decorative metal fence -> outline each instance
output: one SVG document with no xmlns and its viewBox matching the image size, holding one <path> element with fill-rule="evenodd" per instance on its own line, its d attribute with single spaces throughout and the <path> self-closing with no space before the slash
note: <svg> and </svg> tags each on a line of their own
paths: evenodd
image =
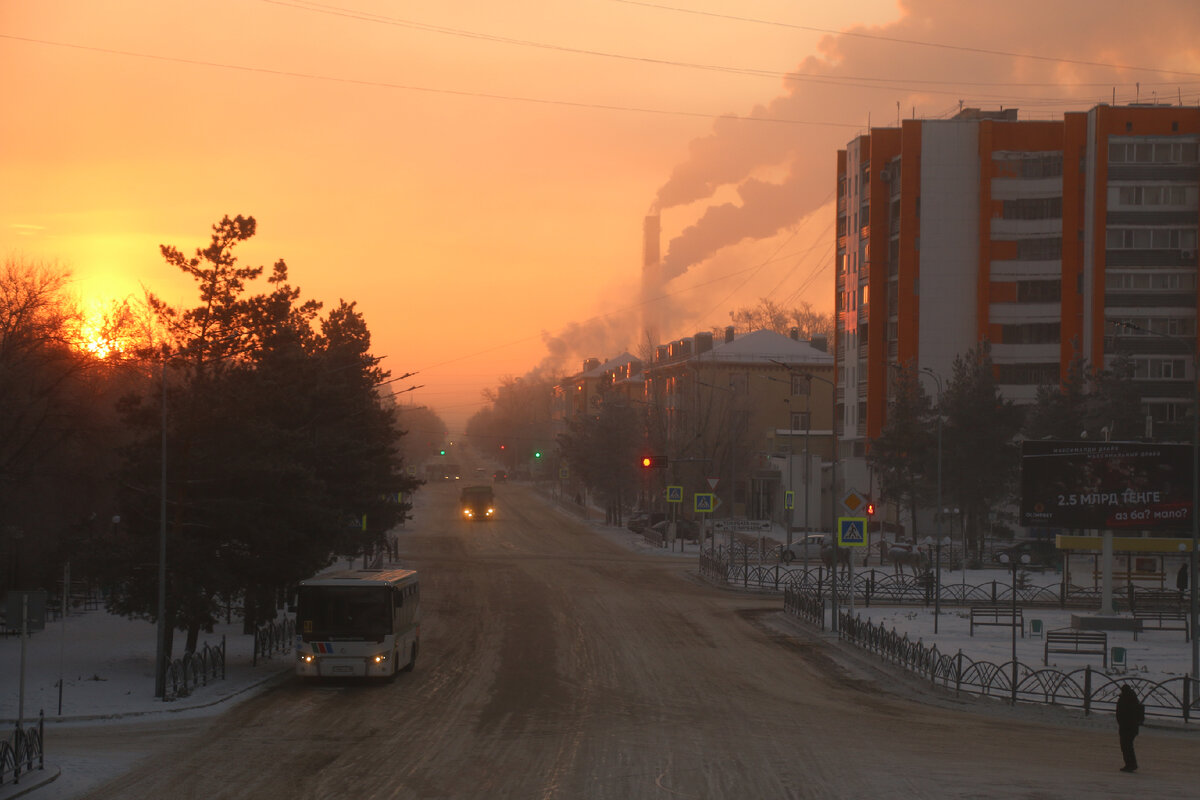
<svg viewBox="0 0 1200 800">
<path fill-rule="evenodd" d="M 823 599 L 818 596 L 789 588 L 785 591 L 784 600 L 784 607 L 787 612 L 800 617 L 815 625 L 819 626 L 821 630 L 825 630 L 825 604 Z"/>
<path fill-rule="evenodd" d="M 933 605 L 936 596 L 941 605 L 963 606 L 1012 602 L 1012 582 L 991 579 L 978 583 L 970 583 L 964 580 L 936 581 L 932 573 L 898 573 L 882 568 L 857 568 L 853 576 L 854 602 L 868 608 L 872 605 Z M 725 550 L 707 550 L 700 554 L 700 571 L 702 576 L 715 583 L 748 589 L 772 591 L 795 590 L 829 598 L 834 574 L 824 565 L 805 566 L 801 564 L 766 563 L 752 558 L 750 549 L 735 547 L 733 560 Z M 1017 602 L 1023 606 L 1095 607 L 1101 602 L 1101 591 L 1097 588 L 1065 584 L 1061 579 L 1051 584 L 1036 585 L 1018 576 L 1016 590 Z M 1138 604 L 1137 598 L 1159 594 L 1152 590 L 1127 587 L 1116 591 L 1114 604 L 1118 610 L 1126 610 Z M 844 568 L 836 576 L 839 603 L 849 603 L 850 580 Z"/>
<path fill-rule="evenodd" d="M 1053 705 L 1082 709 L 1086 715 L 1094 711 L 1113 711 L 1122 685 L 1130 684 L 1144 704 L 1148 715 L 1181 719 L 1187 724 L 1200 710 L 1200 702 L 1192 678 L 1181 676 L 1158 682 L 1132 674 L 1123 674 L 1113 677 L 1088 665 L 1081 669 L 1066 671 L 1050 668 L 1039 669 L 1018 661 L 994 662 L 973 660 L 960 650 L 952 654 L 910 639 L 907 633 L 875 625 L 855 614 L 841 613 L 838 618 L 840 638 L 877 655 L 882 659 L 930 681 L 932 685 L 962 693 L 1017 702 Z M 812 610 L 806 611 L 798 592 L 789 591 L 785 593 L 785 611 L 813 623 Z"/>
<path fill-rule="evenodd" d="M 208 679 L 224 678 L 226 667 L 226 639 L 222 636 L 220 645 L 215 647 L 205 643 L 199 652 L 186 652 L 181 658 L 172 660 L 166 669 L 163 701 L 169 701 L 188 696 L 199 686 L 207 685 Z"/>
<path fill-rule="evenodd" d="M 254 649 L 252 660 L 252 666 L 257 666 L 260 657 L 265 658 L 270 658 L 277 654 L 290 653 L 295 635 L 295 621 L 285 617 L 284 619 L 267 623 L 259 627 L 255 632 Z"/>
<path fill-rule="evenodd" d="M 0 741 L 0 786 L 10 783 L 19 784 L 21 775 L 34 769 L 44 769 L 44 712 L 39 712 L 37 724 L 23 728 L 16 724 L 11 740 Z"/>
</svg>

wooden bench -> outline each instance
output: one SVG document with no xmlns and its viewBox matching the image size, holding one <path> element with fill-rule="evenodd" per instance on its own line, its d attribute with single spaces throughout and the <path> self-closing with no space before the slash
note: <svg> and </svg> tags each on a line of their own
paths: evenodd
<svg viewBox="0 0 1200 800">
<path fill-rule="evenodd" d="M 988 605 L 984 606 L 971 606 L 970 611 L 970 635 L 973 636 L 974 626 L 995 626 L 1014 627 L 1020 629 L 1022 638 L 1024 638 L 1024 622 L 1022 609 L 1004 605 Z"/>
<path fill-rule="evenodd" d="M 1045 638 L 1043 666 L 1048 665 L 1048 657 L 1049 653 L 1084 655 L 1102 655 L 1104 667 L 1107 670 L 1108 662 L 1107 633 L 1102 631 L 1087 631 L 1067 628 L 1047 631 Z"/>
<path fill-rule="evenodd" d="M 1158 608 L 1139 606 L 1134 608 L 1133 613 L 1134 618 L 1142 621 L 1142 629 L 1167 630 L 1182 630 L 1185 634 L 1185 641 L 1190 641 L 1190 613 L 1180 608 Z"/>
</svg>

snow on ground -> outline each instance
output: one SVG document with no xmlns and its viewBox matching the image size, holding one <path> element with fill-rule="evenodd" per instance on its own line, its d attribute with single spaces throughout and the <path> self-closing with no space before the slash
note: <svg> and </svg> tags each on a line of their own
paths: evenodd
<svg viewBox="0 0 1200 800">
<path fill-rule="evenodd" d="M 189 697 L 167 702 L 154 698 L 155 625 L 149 622 L 129 620 L 100 610 L 75 613 L 48 623 L 45 630 L 30 635 L 25 643 L 24 696 L 24 719 L 31 720 L 42 710 L 48 719 L 76 720 L 114 716 L 180 713 L 184 709 L 195 712 L 231 698 L 291 667 L 290 653 L 261 660 L 258 666 L 252 666 L 253 636 L 242 634 L 240 622 L 216 626 L 213 634 L 202 634 L 199 642 L 218 645 L 224 634 L 227 649 L 225 679 L 210 679 L 207 685 L 198 686 Z M 21 643 L 18 636 L 0 638 L 0 672 L 5 678 L 0 684 L 0 725 L 10 724 L 17 719 L 21 693 Z M 176 657 L 182 648 L 182 634 L 176 634 Z M 58 680 L 62 676 L 61 713 Z"/>
<path fill-rule="evenodd" d="M 227 648 L 226 677 L 197 688 L 191 696 L 167 703 L 153 697 L 154 624 L 111 616 L 102 610 L 73 612 L 27 638 L 24 656 L 24 718 L 32 721 L 42 709 L 47 717 L 48 770 L 59 779 L 37 790 L 37 800 L 68 800 L 129 768 L 130 760 L 90 754 L 55 757 L 53 731 L 57 725 L 108 725 L 114 722 L 202 716 L 218 713 L 291 671 L 290 654 L 280 655 L 252 667 L 252 637 L 242 634 L 239 622 L 218 625 L 212 634 L 203 634 L 200 641 L 216 644 L 224 634 Z M 933 633 L 933 610 L 922 607 L 858 607 L 859 614 L 951 653 L 960 649 L 973 659 L 1006 663 L 1011 657 L 1012 642 L 1010 628 L 979 628 L 970 637 L 967 610 L 946 606 L 938 619 L 938 634 Z M 1132 634 L 1109 632 L 1109 644 L 1127 647 L 1130 669 L 1145 670 L 1143 677 L 1160 680 L 1188 672 L 1191 650 L 1181 631 L 1149 631 L 1133 640 Z M 17 716 L 21 684 L 21 642 L 17 636 L 0 637 L 0 726 L 11 727 Z M 592 509 L 590 526 L 597 534 L 632 551 L 694 563 L 699 551 L 694 541 L 662 549 L 627 529 L 605 525 Z M 957 572 L 943 571 L 943 582 L 987 583 L 993 579 L 1007 584 L 1009 573 L 1004 570 Z M 1071 610 L 1026 609 L 1025 617 L 1042 619 L 1046 629 L 1067 626 Z M 1018 658 L 1024 663 L 1042 664 L 1042 641 L 1017 637 Z M 1089 657 L 1054 655 L 1050 662 L 1064 669 L 1083 668 Z M 1029 576 L 1035 585 L 1053 584 L 1053 574 Z M 0 786 L 0 800 L 14 795 L 14 786 Z M 563 513 L 578 518 L 577 510 L 562 504 Z M 419 531 L 419 515 L 406 529 Z M 58 682 L 61 675 L 63 684 L 60 714 Z M 22 783 L 22 789 L 39 776 L 35 773 Z M 175 648 L 182 650 L 182 636 L 177 634 Z M 1091 656 L 1093 666 L 1099 668 L 1099 659 Z"/>
</svg>

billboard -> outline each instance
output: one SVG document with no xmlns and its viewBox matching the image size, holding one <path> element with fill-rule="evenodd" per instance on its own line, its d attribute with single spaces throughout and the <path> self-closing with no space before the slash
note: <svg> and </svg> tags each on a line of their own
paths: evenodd
<svg viewBox="0 0 1200 800">
<path fill-rule="evenodd" d="M 1075 442 L 1041 440 L 1022 442 L 1020 524 L 1032 527 L 1056 527 L 1074 529 L 1131 529 L 1165 531 L 1187 531 L 1192 526 L 1192 446 L 1185 444 L 1160 444 L 1129 442 Z"/>
</svg>

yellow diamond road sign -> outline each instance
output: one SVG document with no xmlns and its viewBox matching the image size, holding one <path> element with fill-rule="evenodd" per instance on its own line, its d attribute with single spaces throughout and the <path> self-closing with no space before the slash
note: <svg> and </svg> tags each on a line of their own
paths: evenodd
<svg viewBox="0 0 1200 800">
<path fill-rule="evenodd" d="M 842 502 L 846 508 L 852 512 L 856 511 L 866 500 L 854 490 L 850 490 L 844 497 Z"/>
</svg>

